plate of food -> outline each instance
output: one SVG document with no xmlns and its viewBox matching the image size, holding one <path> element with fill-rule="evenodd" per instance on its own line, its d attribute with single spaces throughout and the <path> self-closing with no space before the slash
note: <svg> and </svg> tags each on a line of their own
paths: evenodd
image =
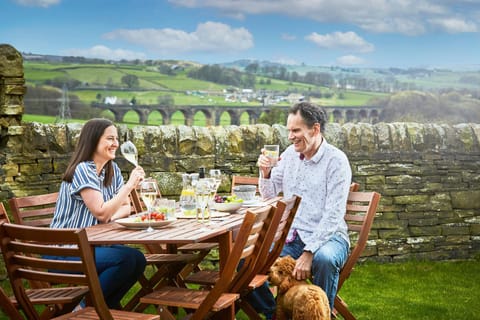
<svg viewBox="0 0 480 320">
<path fill-rule="evenodd" d="M 253 199 L 249 200 L 245 200 L 242 204 L 243 207 L 255 207 L 264 205 L 264 204 L 261 199 L 262 198 L 256 197 Z"/>
<path fill-rule="evenodd" d="M 123 226 L 128 228 L 141 229 L 146 229 L 149 225 L 153 228 L 157 228 L 165 226 L 171 223 L 177 219 L 174 218 L 167 219 L 164 213 L 156 212 L 152 212 L 150 216 L 150 221 L 148 218 L 148 214 L 145 212 L 138 214 L 125 218 L 118 219 L 113 221 Z"/>
<path fill-rule="evenodd" d="M 242 205 L 244 201 L 235 195 L 224 196 L 216 195 L 214 199 L 213 209 L 217 211 L 228 212 L 234 212 L 241 208 Z"/>
</svg>

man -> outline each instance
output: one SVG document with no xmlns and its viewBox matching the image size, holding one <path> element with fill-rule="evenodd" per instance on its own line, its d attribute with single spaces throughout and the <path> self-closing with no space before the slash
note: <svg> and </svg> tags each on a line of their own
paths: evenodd
<svg viewBox="0 0 480 320">
<path fill-rule="evenodd" d="M 281 256 L 290 255 L 297 261 L 292 275 L 299 280 L 309 278 L 326 292 L 332 311 L 337 288 L 340 270 L 348 257 L 349 239 L 344 217 L 352 174 L 348 159 L 342 151 L 327 142 L 323 136 L 327 119 L 325 111 L 316 105 L 308 102 L 300 102 L 291 107 L 287 120 L 288 138 L 292 143 L 281 155 L 277 166 L 271 168 L 269 158 L 262 154 L 258 159 L 258 165 L 260 169 L 260 192 L 266 199 L 282 193 L 286 199 L 296 194 L 302 197 L 300 205 L 281 254 Z M 270 291 L 263 287 L 251 298 L 263 303 L 268 303 L 272 300 Z M 273 307 L 259 307 L 252 300 L 252 304 L 268 317 Z"/>
</svg>

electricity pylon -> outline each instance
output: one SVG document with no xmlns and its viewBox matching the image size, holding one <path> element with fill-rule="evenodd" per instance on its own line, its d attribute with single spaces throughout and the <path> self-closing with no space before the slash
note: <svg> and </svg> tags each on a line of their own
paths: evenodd
<svg viewBox="0 0 480 320">
<path fill-rule="evenodd" d="M 62 94 L 61 105 L 59 111 L 59 113 L 56 118 L 55 123 L 64 122 L 66 122 L 66 120 L 71 119 L 71 114 L 69 104 L 68 89 L 66 85 L 67 84 L 64 84 L 62 90 Z"/>
</svg>

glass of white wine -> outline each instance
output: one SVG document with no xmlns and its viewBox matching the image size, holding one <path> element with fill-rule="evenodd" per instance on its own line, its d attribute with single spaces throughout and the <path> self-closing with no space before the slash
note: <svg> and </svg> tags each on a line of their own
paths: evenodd
<svg viewBox="0 0 480 320">
<path fill-rule="evenodd" d="M 138 154 L 136 146 L 135 146 L 131 141 L 127 140 L 120 146 L 120 150 L 124 158 L 136 167 L 138 166 Z"/>
<path fill-rule="evenodd" d="M 219 187 L 221 184 L 223 175 L 222 174 L 221 170 L 217 169 L 210 169 L 209 172 L 209 177 L 213 179 L 214 179 L 215 183 L 214 190 L 215 188 L 215 193 L 217 192 Z"/>
<path fill-rule="evenodd" d="M 151 226 L 151 217 L 152 207 L 159 193 L 157 183 L 153 178 L 145 178 L 140 184 L 139 189 L 140 195 L 147 208 L 147 216 L 148 228 L 145 230 L 148 232 L 155 230 Z"/>
<path fill-rule="evenodd" d="M 203 179 L 199 179 L 195 186 L 194 185 L 195 190 L 195 194 L 197 209 L 197 221 L 204 223 L 208 223 L 210 216 L 206 209 L 208 202 L 210 198 L 211 188 L 209 179 L 204 178 Z"/>
</svg>

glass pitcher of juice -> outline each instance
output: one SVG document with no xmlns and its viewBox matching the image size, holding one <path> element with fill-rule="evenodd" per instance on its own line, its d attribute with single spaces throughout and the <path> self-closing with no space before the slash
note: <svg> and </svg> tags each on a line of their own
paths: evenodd
<svg viewBox="0 0 480 320">
<path fill-rule="evenodd" d="M 181 211 L 183 215 L 196 217 L 196 203 L 194 187 L 198 180 L 199 174 L 197 173 L 188 174 L 187 172 L 182 175 L 182 189 L 179 200 Z"/>
</svg>

